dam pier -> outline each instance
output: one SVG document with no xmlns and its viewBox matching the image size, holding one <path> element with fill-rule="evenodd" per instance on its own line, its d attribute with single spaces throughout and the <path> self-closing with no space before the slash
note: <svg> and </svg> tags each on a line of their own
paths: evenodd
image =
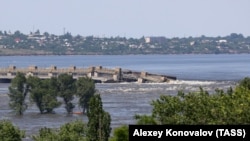
<svg viewBox="0 0 250 141">
<path fill-rule="evenodd" d="M 31 76 L 36 76 L 42 79 L 48 79 L 52 77 L 56 77 L 62 73 L 66 73 L 72 75 L 74 79 L 78 79 L 80 77 L 89 77 L 93 79 L 96 83 L 111 83 L 128 82 L 149 83 L 159 83 L 168 82 L 172 80 L 176 80 L 176 76 L 170 76 L 158 74 L 154 74 L 147 72 L 142 72 L 119 68 L 105 68 L 101 66 L 93 66 L 86 68 L 78 68 L 75 66 L 71 66 L 67 68 L 57 68 L 57 66 L 52 66 L 48 68 L 40 68 L 36 66 L 30 66 L 26 68 L 18 68 L 15 66 L 11 66 L 4 68 L 0 68 L 0 82 L 3 83 L 10 83 L 12 79 L 16 76 L 17 72 L 19 72 L 24 73 L 26 77 Z"/>
</svg>

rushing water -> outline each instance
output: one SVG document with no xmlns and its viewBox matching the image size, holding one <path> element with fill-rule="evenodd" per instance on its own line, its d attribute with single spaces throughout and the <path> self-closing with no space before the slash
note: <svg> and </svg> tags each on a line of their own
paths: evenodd
<svg viewBox="0 0 250 141">
<path fill-rule="evenodd" d="M 110 68 L 119 67 L 132 70 L 141 71 L 146 71 L 154 73 L 159 73 L 178 77 L 176 81 L 172 81 L 168 83 L 147 83 L 141 84 L 133 82 L 134 83 L 116 83 L 112 84 L 104 83 L 96 83 L 96 89 L 101 93 L 104 109 L 111 114 L 113 128 L 123 124 L 132 124 L 136 121 L 132 118 L 136 114 L 150 114 L 152 108 L 150 104 L 152 100 L 159 98 L 160 94 L 167 95 L 175 95 L 178 90 L 191 91 L 196 91 L 200 86 L 212 93 L 217 87 L 225 90 L 231 86 L 234 87 L 238 80 L 250 76 L 250 65 L 249 67 L 250 58 L 250 54 L 242 54 L 228 55 L 224 54 L 222 55 L 149 55 L 99 56 L 0 56 L 0 67 L 7 67 L 10 65 L 14 65 L 17 67 L 27 67 L 31 65 L 35 65 L 39 67 L 50 67 L 50 65 L 55 65 L 58 67 L 68 67 L 74 65 L 77 67 L 101 66 Z M 56 128 L 67 122 L 80 118 L 87 122 L 87 117 L 84 115 L 77 115 L 67 116 L 63 105 L 55 110 L 56 114 L 47 114 L 41 115 L 35 105 L 30 105 L 28 109 L 23 116 L 15 116 L 8 106 L 8 96 L 7 96 L 9 84 L 4 83 L 0 83 L 0 119 L 9 119 L 23 130 L 26 130 L 27 135 L 36 134 L 39 129 L 44 126 L 49 127 Z M 74 110 L 76 111 L 80 110 L 77 106 Z M 75 103 L 78 103 L 75 98 Z"/>
</svg>

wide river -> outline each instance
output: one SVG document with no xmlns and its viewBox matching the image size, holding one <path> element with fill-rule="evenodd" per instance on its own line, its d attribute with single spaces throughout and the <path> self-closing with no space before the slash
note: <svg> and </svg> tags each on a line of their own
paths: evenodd
<svg viewBox="0 0 250 141">
<path fill-rule="evenodd" d="M 245 77 L 250 77 L 250 54 L 230 54 L 211 55 L 205 54 L 207 55 L 121 55 L 108 55 L 64 56 L 0 56 L 0 68 L 4 68 L 14 64 L 17 67 L 26 67 L 33 65 L 44 68 L 53 65 L 60 67 L 67 67 L 74 66 L 79 67 L 100 66 L 112 68 L 119 67 L 125 69 L 170 75 L 178 77 L 176 81 L 172 81 L 168 83 L 146 83 L 142 84 L 134 82 L 135 83 L 117 83 L 113 84 L 103 83 L 96 83 L 96 89 L 101 93 L 104 110 L 110 113 L 112 120 L 112 127 L 114 128 L 123 124 L 131 124 L 135 123 L 134 116 L 136 114 L 150 114 L 152 109 L 150 103 L 161 95 L 175 95 L 178 90 L 191 91 L 196 91 L 200 86 L 212 93 L 217 87 L 225 90 L 231 86 L 234 87 L 237 83 L 237 82 Z M 26 135 L 36 134 L 40 128 L 45 126 L 47 127 L 56 128 L 65 123 L 79 118 L 87 122 L 87 117 L 84 115 L 77 115 L 67 116 L 63 105 L 55 110 L 57 114 L 47 114 L 41 115 L 35 105 L 31 104 L 23 116 L 15 116 L 8 106 L 9 97 L 7 96 L 9 83 L 0 83 L 0 119 L 9 119 L 21 129 L 26 131 Z M 80 110 L 77 106 L 74 110 L 78 111 Z"/>
</svg>

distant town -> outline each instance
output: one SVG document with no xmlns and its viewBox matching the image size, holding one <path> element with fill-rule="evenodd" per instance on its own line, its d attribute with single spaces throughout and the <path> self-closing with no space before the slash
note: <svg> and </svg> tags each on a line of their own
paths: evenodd
<svg viewBox="0 0 250 141">
<path fill-rule="evenodd" d="M 222 37 L 208 37 L 204 36 L 196 37 L 188 37 L 178 38 L 180 37 L 169 38 L 161 36 L 150 36 L 138 38 L 114 37 L 81 36 L 81 35 L 74 36 L 68 32 L 61 35 L 57 35 L 51 34 L 47 32 L 42 33 L 38 30 L 27 35 L 17 31 L 12 33 L 7 31 L 0 31 L 0 56 L 11 55 L 115 55 L 138 54 L 231 54 L 250 53 L 250 37 L 244 37 L 242 34 L 232 33 L 230 35 Z"/>
</svg>

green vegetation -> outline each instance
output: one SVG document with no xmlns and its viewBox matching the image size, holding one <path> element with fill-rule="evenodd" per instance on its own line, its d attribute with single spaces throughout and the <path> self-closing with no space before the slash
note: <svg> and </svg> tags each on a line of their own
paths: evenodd
<svg viewBox="0 0 250 141">
<path fill-rule="evenodd" d="M 104 111 L 102 105 L 101 97 L 100 94 L 95 94 L 90 100 L 89 105 L 89 109 L 87 113 L 88 119 L 88 124 L 87 124 L 89 128 L 87 133 L 87 137 L 88 141 L 108 141 L 111 131 L 110 122 L 111 124 L 111 118 L 109 113 Z"/>
<path fill-rule="evenodd" d="M 52 141 L 81 141 L 83 140 L 94 141 L 98 140 L 103 141 L 108 141 L 111 131 L 110 122 L 111 124 L 111 118 L 109 113 L 105 112 L 102 106 L 102 102 L 100 94 L 96 93 L 94 81 L 90 78 L 80 78 L 77 80 L 73 79 L 72 75 L 66 74 L 61 74 L 57 77 L 53 77 L 50 79 L 46 79 L 44 80 L 37 77 L 31 76 L 26 77 L 23 73 L 18 72 L 15 78 L 11 82 L 9 89 L 10 91 L 9 95 L 10 99 L 10 106 L 17 114 L 22 115 L 24 111 L 28 108 L 27 104 L 25 103 L 27 95 L 29 94 L 31 103 L 35 103 L 39 110 L 41 114 L 45 113 L 49 113 L 53 112 L 53 109 L 57 107 L 61 104 L 57 99 L 59 97 L 63 99 L 65 106 L 65 108 L 68 114 L 72 113 L 74 106 L 72 102 L 75 96 L 79 96 L 79 104 L 83 109 L 87 111 L 88 121 L 87 126 L 81 121 L 76 121 L 63 125 L 58 131 L 47 127 L 41 128 L 38 135 L 32 136 L 35 141 L 51 140 Z M 3 120 L 3 124 L 1 124 L 0 129 L 6 130 L 10 123 Z M 0 139 L 3 138 L 8 134 L 3 131 L 3 134 L 0 134 Z M 14 137 L 20 139 L 15 130 L 13 130 L 16 134 L 13 133 L 13 141 Z"/>
<path fill-rule="evenodd" d="M 24 114 L 23 113 L 27 108 L 28 107 L 26 101 L 25 103 L 25 99 L 28 93 L 29 87 L 26 82 L 26 78 L 23 73 L 18 72 L 16 75 L 16 77 L 12 80 L 11 85 L 9 88 L 9 93 L 10 101 L 9 105 L 11 109 L 13 109 L 16 114 L 20 115 Z"/>
<path fill-rule="evenodd" d="M 50 141 L 108 141 L 109 139 L 110 134 L 111 130 L 110 124 L 111 120 L 109 113 L 105 112 L 102 107 L 102 103 L 101 99 L 100 94 L 95 94 L 90 100 L 89 108 L 88 113 L 88 119 L 89 119 L 87 124 L 80 120 L 73 121 L 69 123 L 67 123 L 61 126 L 58 130 L 45 127 L 40 129 L 38 135 L 34 135 L 32 138 L 36 141 L 45 141 L 43 140 Z"/>
<path fill-rule="evenodd" d="M 89 109 L 88 103 L 91 97 L 93 97 L 96 92 L 95 87 L 94 81 L 90 78 L 81 78 L 77 80 L 74 80 L 72 75 L 68 74 L 61 74 L 57 77 L 53 77 L 49 79 L 41 79 L 35 76 L 29 76 L 26 78 L 23 73 L 18 72 L 15 78 L 11 81 L 11 85 L 9 87 L 9 94 L 10 100 L 9 104 L 11 109 L 19 115 L 23 115 L 24 111 L 28 108 L 27 99 L 28 94 L 29 96 L 30 103 L 35 103 L 39 110 L 41 114 L 48 113 L 54 113 L 54 109 L 58 107 L 62 104 L 64 104 L 67 113 L 70 114 L 72 113 L 75 106 L 72 102 L 73 99 L 77 97 L 79 98 L 79 105 L 84 111 Z M 63 102 L 59 101 L 58 98 L 62 98 Z"/>
<path fill-rule="evenodd" d="M 219 89 L 216 89 L 214 94 L 210 94 L 202 88 L 197 92 L 193 92 L 185 93 L 181 91 L 178 92 L 177 96 L 167 95 L 163 95 L 158 99 L 152 101 L 153 110 L 151 115 L 136 115 L 137 122 L 140 124 L 186 124 L 190 125 L 197 124 L 209 124 L 213 125 L 218 124 L 250 124 L 250 78 L 244 78 L 243 81 L 242 79 L 233 91 L 231 87 L 227 92 Z"/>
<path fill-rule="evenodd" d="M 121 125 L 121 126 L 114 129 L 114 131 L 113 135 L 110 139 L 110 141 L 128 141 L 129 139 L 129 130 L 128 125 Z"/>
<path fill-rule="evenodd" d="M 206 54 L 233 53 L 231 54 L 240 53 L 250 53 L 250 37 L 245 37 L 241 34 L 233 33 L 227 36 L 223 37 L 208 37 L 204 36 L 198 37 L 186 37 L 180 38 L 176 37 L 172 38 L 160 37 L 142 37 L 138 39 L 134 38 L 116 37 L 100 37 L 88 36 L 84 37 L 79 35 L 73 36 L 69 33 L 62 35 L 54 35 L 47 32 L 41 34 L 38 29 L 36 32 L 25 35 L 19 31 L 15 31 L 14 33 L 4 31 L 0 31 L 0 55 L 74 55 L 103 54 L 107 55 L 120 54 Z"/>
<path fill-rule="evenodd" d="M 37 77 L 31 76 L 30 75 L 27 80 L 28 85 L 30 85 L 30 94 L 31 102 L 34 102 L 40 111 L 41 114 L 46 113 L 52 113 L 54 108 L 56 108 L 60 106 L 61 104 L 62 103 L 57 100 L 57 82 L 56 84 L 57 79 L 56 78 L 46 79 L 44 80 Z"/>
<path fill-rule="evenodd" d="M 69 123 L 67 123 L 63 125 L 57 130 L 45 127 L 40 129 L 38 135 L 35 135 L 31 138 L 35 141 L 72 141 L 86 141 L 86 132 L 87 128 L 84 122 L 80 121 L 81 120 L 77 120 Z"/>
<path fill-rule="evenodd" d="M 7 120 L 0 120 L 0 140 L 3 141 L 22 141 L 22 137 L 23 139 L 25 135 L 25 132 L 20 130 L 20 129 L 12 124 L 11 121 Z"/>
<path fill-rule="evenodd" d="M 38 135 L 34 135 L 33 138 L 36 141 L 50 140 L 57 141 L 72 141 L 119 141 L 128 141 L 128 126 L 125 125 L 115 128 L 112 136 L 110 136 L 112 130 L 110 126 L 111 120 L 110 114 L 103 109 L 102 102 L 100 94 L 96 91 L 92 81 L 88 79 L 83 79 L 79 81 L 73 81 L 72 78 L 66 75 L 58 76 L 58 80 L 54 78 L 50 80 L 40 80 L 34 77 L 30 77 L 27 79 L 19 72 L 10 87 L 10 96 L 11 100 L 10 105 L 14 105 L 13 108 L 18 114 L 23 113 L 26 108 L 23 104 L 28 91 L 35 96 L 31 96 L 34 102 L 39 102 L 36 105 L 41 107 L 40 111 L 49 111 L 55 107 L 45 106 L 43 105 L 48 105 L 41 95 L 46 96 L 46 91 L 43 90 L 47 88 L 49 94 L 54 94 L 58 96 L 65 96 L 71 100 L 72 97 L 76 92 L 79 97 L 87 95 L 89 101 L 87 106 L 79 101 L 79 104 L 83 104 L 87 109 L 88 123 L 84 123 L 81 121 L 74 121 L 61 126 L 59 129 L 41 128 Z M 157 125 L 168 124 L 207 125 L 250 124 L 250 78 L 246 77 L 239 82 L 234 89 L 230 87 L 226 92 L 217 88 L 214 93 L 210 94 L 200 86 L 199 91 L 186 93 L 180 91 L 175 95 L 162 95 L 151 103 L 153 109 L 151 115 L 135 115 L 138 124 L 142 125 L 149 124 Z M 0 121 L 0 139 L 17 141 L 24 136 L 24 132 L 20 131 L 17 127 L 13 126 L 11 122 L 7 121 Z M 73 91 L 67 90 L 74 87 Z M 44 107 L 49 107 L 50 110 L 48 110 Z"/>
<path fill-rule="evenodd" d="M 74 80 L 72 75 L 66 74 L 62 74 L 58 76 L 58 82 L 57 80 L 58 86 L 58 95 L 63 98 L 64 104 L 65 104 L 65 108 L 68 114 L 72 113 L 73 109 L 75 106 L 74 104 L 73 106 L 72 100 L 74 99 L 74 95 L 76 92 L 75 80 Z"/>
<path fill-rule="evenodd" d="M 86 113 L 86 110 L 90 109 L 89 108 L 89 103 L 87 102 L 89 102 L 91 97 L 93 97 L 93 96 L 96 92 L 95 85 L 94 81 L 90 78 L 86 77 L 81 77 L 81 79 L 80 77 L 76 83 L 77 89 L 77 95 L 79 98 L 79 100 L 78 105 L 83 109 L 83 113 Z"/>
</svg>

